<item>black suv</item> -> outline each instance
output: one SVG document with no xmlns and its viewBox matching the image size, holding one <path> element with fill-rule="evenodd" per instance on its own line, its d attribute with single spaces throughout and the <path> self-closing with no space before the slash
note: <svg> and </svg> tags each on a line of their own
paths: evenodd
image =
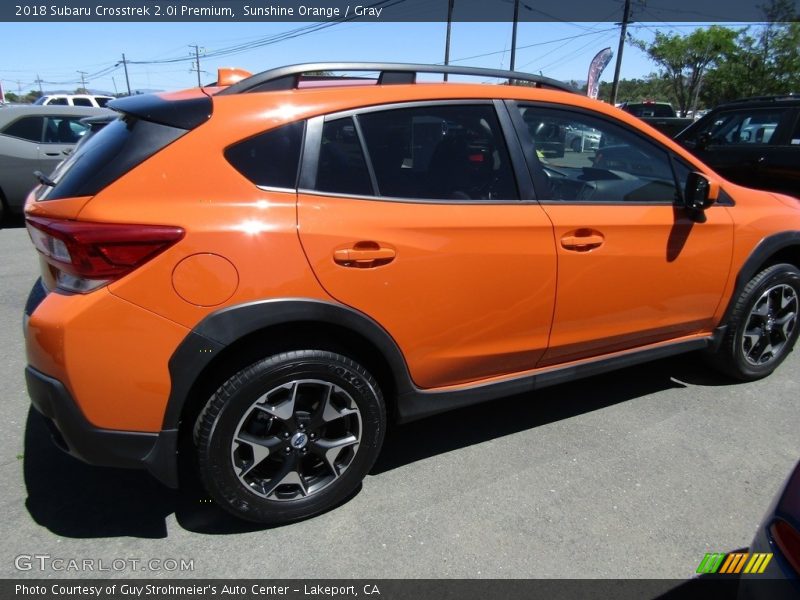
<svg viewBox="0 0 800 600">
<path fill-rule="evenodd" d="M 792 195 L 800 197 L 800 94 L 743 99 L 718 106 L 695 123 L 677 135 L 675 139 L 723 176 L 738 184 Z"/>
</svg>

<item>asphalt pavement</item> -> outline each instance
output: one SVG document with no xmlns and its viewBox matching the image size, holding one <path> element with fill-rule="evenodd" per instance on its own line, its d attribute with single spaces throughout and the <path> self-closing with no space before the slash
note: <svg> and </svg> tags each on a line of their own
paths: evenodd
<svg viewBox="0 0 800 600">
<path fill-rule="evenodd" d="M 357 494 L 338 508 L 310 520 L 277 528 L 264 528 L 236 521 L 208 502 L 201 492 L 175 492 L 162 487 L 143 472 L 89 467 L 61 453 L 52 444 L 40 418 L 30 411 L 23 378 L 25 359 L 21 319 L 26 296 L 37 275 L 38 263 L 24 228 L 0 229 L 0 463 L 3 485 L 0 489 L 0 577 L 164 577 L 307 578 L 689 578 L 707 552 L 727 552 L 747 546 L 774 493 L 800 456 L 800 360 L 796 351 L 772 377 L 749 384 L 734 383 L 707 369 L 694 355 L 677 357 L 434 417 L 391 430 L 377 464 Z M 102 573 L 54 568 L 53 559 L 89 561 L 112 570 Z"/>
</svg>

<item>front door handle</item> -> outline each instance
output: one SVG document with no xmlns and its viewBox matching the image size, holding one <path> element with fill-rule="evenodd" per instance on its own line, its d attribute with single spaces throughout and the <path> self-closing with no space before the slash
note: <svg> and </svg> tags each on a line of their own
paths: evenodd
<svg viewBox="0 0 800 600">
<path fill-rule="evenodd" d="M 371 242 L 359 242 L 351 247 L 336 249 L 333 254 L 334 261 L 338 264 L 346 267 L 365 268 L 370 268 L 385 265 L 392 261 L 396 256 L 396 252 L 393 248 L 369 241 Z"/>
<path fill-rule="evenodd" d="M 604 243 L 604 236 L 598 232 L 583 230 L 578 230 L 567 234 L 561 238 L 561 244 L 563 248 L 574 251 L 583 252 L 589 251 L 599 247 Z"/>
<path fill-rule="evenodd" d="M 45 152 L 46 155 L 49 156 L 55 157 L 60 155 L 59 152 Z"/>
</svg>

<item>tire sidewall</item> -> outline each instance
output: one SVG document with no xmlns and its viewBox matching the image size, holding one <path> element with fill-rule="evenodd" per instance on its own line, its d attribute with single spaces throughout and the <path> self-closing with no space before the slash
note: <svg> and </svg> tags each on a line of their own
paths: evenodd
<svg viewBox="0 0 800 600">
<path fill-rule="evenodd" d="M 201 437 L 198 449 L 201 472 L 207 488 L 216 501 L 242 518 L 259 522 L 278 523 L 288 522 L 316 514 L 335 506 L 353 493 L 374 463 L 383 441 L 385 426 L 385 413 L 379 388 L 370 375 L 356 364 L 343 357 L 326 352 L 309 351 L 276 356 L 257 363 L 241 372 L 249 374 L 244 381 L 240 379 L 229 388 L 220 388 L 225 397 L 223 403 L 204 416 L 214 421 L 211 430 L 206 439 Z M 231 462 L 231 443 L 241 418 L 257 399 L 266 392 L 291 380 L 315 379 L 330 382 L 344 389 L 353 399 L 361 414 L 361 439 L 355 456 L 345 472 L 336 480 L 321 490 L 305 498 L 283 501 L 269 500 L 252 491 L 239 480 Z"/>
<path fill-rule="evenodd" d="M 756 303 L 766 290 L 779 284 L 790 285 L 795 291 L 796 295 L 800 300 L 800 271 L 791 265 L 778 265 L 751 289 L 744 300 L 734 335 L 732 339 L 732 358 L 735 363 L 735 368 L 748 378 L 760 378 L 768 375 L 778 367 L 791 352 L 800 332 L 797 322 L 790 337 L 780 355 L 763 365 L 754 365 L 746 360 L 743 349 L 743 340 L 746 324 Z"/>
</svg>

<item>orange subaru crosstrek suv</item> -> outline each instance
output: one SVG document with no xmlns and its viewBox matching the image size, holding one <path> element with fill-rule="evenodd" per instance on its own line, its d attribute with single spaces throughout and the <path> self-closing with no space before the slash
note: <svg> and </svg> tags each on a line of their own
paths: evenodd
<svg viewBox="0 0 800 600">
<path fill-rule="evenodd" d="M 270 523 L 289 522 L 327 510 L 352 494 L 375 462 L 388 424 L 412 419 L 686 351 L 701 350 L 726 373 L 746 381 L 768 375 L 788 356 L 797 338 L 800 283 L 800 200 L 732 184 L 637 118 L 547 78 L 485 69 L 374 63 L 318 63 L 277 68 L 256 75 L 222 70 L 215 85 L 181 92 L 129 97 L 111 103 L 120 116 L 86 142 L 29 196 L 26 207 L 27 228 L 41 259 L 41 274 L 26 305 L 27 383 L 32 403 L 50 422 L 56 443 L 90 464 L 145 468 L 166 485 L 177 487 L 179 456 L 193 459 L 212 499 L 241 518 Z M 417 82 L 419 72 L 505 78 L 521 85 Z M 378 73 L 377 78 L 308 76 L 320 72 Z"/>
</svg>

